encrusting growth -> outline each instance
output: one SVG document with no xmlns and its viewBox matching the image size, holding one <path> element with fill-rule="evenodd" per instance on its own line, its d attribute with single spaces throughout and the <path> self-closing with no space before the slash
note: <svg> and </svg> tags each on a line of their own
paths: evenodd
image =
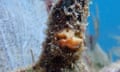
<svg viewBox="0 0 120 72">
<path fill-rule="evenodd" d="M 46 39 L 44 43 L 43 44 L 43 50 L 39 60 L 33 67 L 33 72 L 88 72 L 87 68 L 84 65 L 81 61 L 80 56 L 81 56 L 81 52 L 84 50 L 85 46 L 85 31 L 87 24 L 87 18 L 89 14 L 88 9 L 89 5 L 89 1 L 87 0 L 58 0 L 58 2 L 53 6 L 48 19 L 48 29 L 46 31 Z"/>
<path fill-rule="evenodd" d="M 43 72 L 87 72 L 87 69 L 81 64 L 80 57 L 82 50 L 84 50 L 85 45 L 84 38 L 85 40 L 84 34 L 87 24 L 87 18 L 89 14 L 88 10 L 88 6 L 89 4 L 88 0 L 58 0 L 58 1 L 53 7 L 49 16 L 48 23 L 48 28 L 46 32 L 47 37 L 46 38 L 45 42 L 43 44 L 43 51 L 39 61 L 37 62 L 33 68 L 34 70 L 38 70 L 41 69 L 42 71 Z"/>
<path fill-rule="evenodd" d="M 66 29 L 61 32 L 58 32 L 56 36 L 58 39 L 59 37 L 59 41 L 58 42 L 61 47 L 62 48 L 67 47 L 71 49 L 72 50 L 74 50 L 82 46 L 83 44 L 82 34 L 78 33 L 80 32 L 76 33 L 78 32 L 75 33 L 75 31 Z M 81 38 L 80 39 L 80 37 L 81 37 Z"/>
</svg>

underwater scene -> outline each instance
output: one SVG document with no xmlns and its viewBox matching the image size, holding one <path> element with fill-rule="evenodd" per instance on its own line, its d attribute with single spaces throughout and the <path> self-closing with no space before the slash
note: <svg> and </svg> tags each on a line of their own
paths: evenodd
<svg viewBox="0 0 120 72">
<path fill-rule="evenodd" d="M 120 18 L 120 8 L 119 0 L 65 0 L 0 0 L 0 72 L 120 72 Z"/>
</svg>

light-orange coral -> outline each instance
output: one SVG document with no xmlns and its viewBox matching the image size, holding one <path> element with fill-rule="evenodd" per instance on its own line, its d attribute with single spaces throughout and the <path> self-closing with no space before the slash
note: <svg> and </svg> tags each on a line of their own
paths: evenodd
<svg viewBox="0 0 120 72">
<path fill-rule="evenodd" d="M 83 35 L 79 32 L 80 33 L 73 31 L 75 30 L 66 29 L 62 30 L 64 31 L 58 32 L 56 36 L 57 36 L 58 39 L 59 37 L 59 41 L 58 41 L 61 47 L 67 47 L 73 50 L 75 50 L 81 47 L 82 44 L 83 46 L 83 40 L 84 42 L 83 37 Z"/>
</svg>

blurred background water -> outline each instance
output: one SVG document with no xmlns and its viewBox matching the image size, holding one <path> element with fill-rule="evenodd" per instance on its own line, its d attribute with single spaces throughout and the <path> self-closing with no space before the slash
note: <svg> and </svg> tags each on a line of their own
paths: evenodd
<svg viewBox="0 0 120 72">
<path fill-rule="evenodd" d="M 120 59 L 120 20 L 119 22 L 120 18 L 120 10 L 119 5 L 120 7 L 119 0 L 108 0 L 110 1 L 106 0 L 92 0 L 93 2 L 93 3 L 90 8 L 92 9 L 90 9 L 91 11 L 91 15 L 95 16 L 96 14 L 96 7 L 97 7 L 99 22 L 99 34 L 97 42 L 99 43 L 101 47 L 106 53 L 110 54 L 112 52 L 114 56 L 113 55 L 112 61 L 118 61 L 116 60 Z M 94 30 L 93 26 L 94 28 L 93 24 L 89 18 L 90 22 L 89 20 L 89 28 L 88 30 L 90 34 L 94 34 Z"/>
<path fill-rule="evenodd" d="M 39 0 L 0 0 L 0 72 L 5 72 L 9 70 L 12 70 L 18 67 L 25 66 L 26 66 L 33 63 L 32 62 L 31 49 L 33 52 L 33 54 L 35 58 L 36 61 L 39 56 L 40 54 L 42 41 L 43 41 L 45 36 L 44 36 L 43 32 L 46 27 L 45 26 L 46 21 L 47 19 L 47 15 L 45 5 L 43 1 Z"/>
<path fill-rule="evenodd" d="M 18 68 L 18 67 L 27 66 L 33 63 L 32 56 L 33 53 L 35 61 L 37 60 L 41 52 L 41 45 L 45 37 L 44 32 L 44 31 L 46 28 L 46 23 L 48 14 L 46 10 L 46 6 L 44 0 L 0 0 L 0 72 L 6 72 Z M 112 0 L 92 0 L 93 5 L 90 5 L 90 12 L 91 16 L 88 19 L 89 24 L 87 32 L 89 36 L 94 36 L 96 32 L 94 25 L 94 22 L 92 21 L 92 17 L 95 17 L 94 16 L 98 18 L 98 34 L 97 43 L 101 49 L 103 49 L 108 56 L 112 57 L 112 61 L 116 61 L 120 59 L 120 24 L 119 18 L 120 20 L 120 15 L 119 0 L 114 1 Z M 32 53 L 31 51 L 32 49 Z"/>
</svg>

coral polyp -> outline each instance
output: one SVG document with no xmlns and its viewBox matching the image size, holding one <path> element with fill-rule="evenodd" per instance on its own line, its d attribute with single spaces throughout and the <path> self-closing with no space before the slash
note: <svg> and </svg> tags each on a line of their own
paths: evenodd
<svg viewBox="0 0 120 72">
<path fill-rule="evenodd" d="M 58 32 L 56 35 L 56 37 L 60 40 L 58 42 L 61 47 L 67 47 L 73 50 L 78 49 L 84 45 L 83 43 L 84 39 L 83 41 L 83 35 L 78 32 L 76 32 L 73 30 L 66 29 L 61 32 Z"/>
</svg>

